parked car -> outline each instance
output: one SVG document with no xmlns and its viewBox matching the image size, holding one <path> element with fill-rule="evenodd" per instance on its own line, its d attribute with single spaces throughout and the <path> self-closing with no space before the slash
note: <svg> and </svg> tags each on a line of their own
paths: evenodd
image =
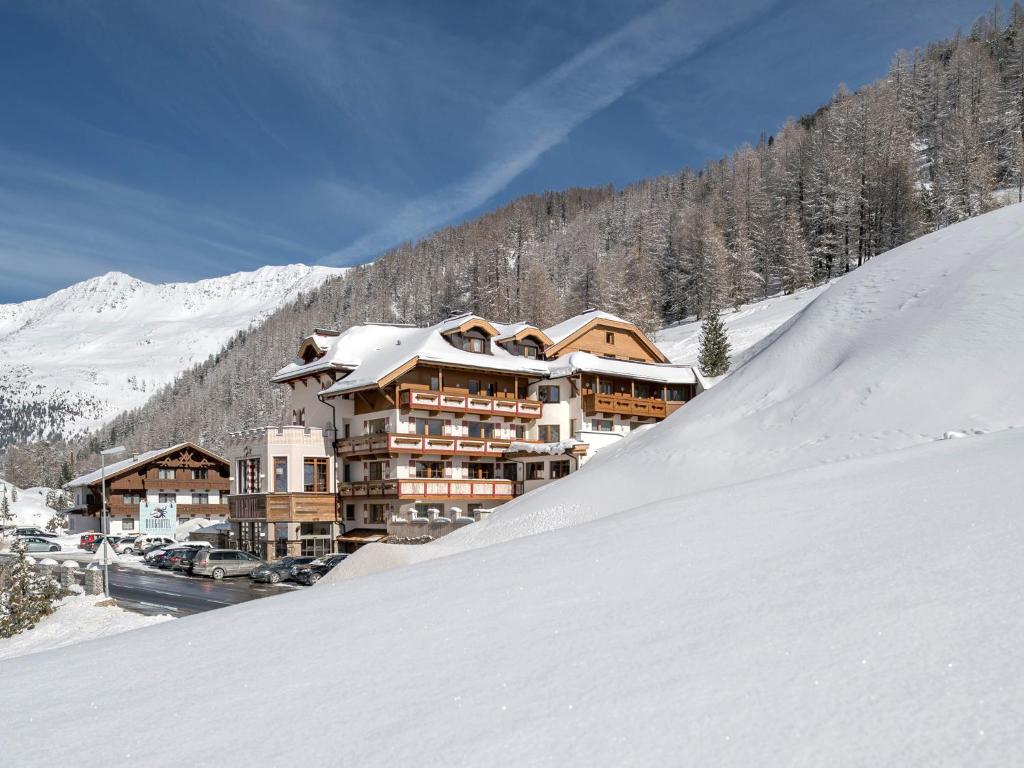
<svg viewBox="0 0 1024 768">
<path fill-rule="evenodd" d="M 22 536 L 18 539 L 24 547 L 26 552 L 57 552 L 61 551 L 60 545 L 49 539 L 35 536 Z"/>
<path fill-rule="evenodd" d="M 202 548 L 198 547 L 188 547 L 181 552 L 180 559 L 172 568 L 179 570 L 191 575 L 193 574 L 193 566 L 195 558 Z"/>
<path fill-rule="evenodd" d="M 309 587 L 316 582 L 348 557 L 348 553 L 340 553 L 315 560 L 307 566 L 299 567 L 297 572 L 294 576 L 296 581 Z"/>
<path fill-rule="evenodd" d="M 118 538 L 111 536 L 105 536 L 102 534 L 95 534 L 85 543 L 80 545 L 81 548 L 88 552 L 96 552 L 104 539 L 106 538 L 111 543 L 112 547 Z"/>
<path fill-rule="evenodd" d="M 146 564 L 153 564 L 154 559 L 161 557 L 166 549 L 170 548 L 174 544 L 162 543 L 152 544 L 142 550 L 143 560 Z"/>
<path fill-rule="evenodd" d="M 41 537 L 51 539 L 56 538 L 56 534 L 47 532 L 37 527 L 32 526 L 30 527 L 17 527 L 14 531 L 14 536 L 30 536 Z"/>
<path fill-rule="evenodd" d="M 299 568 L 308 565 L 317 558 L 304 556 L 298 557 L 288 556 L 274 562 L 256 567 L 249 575 L 252 580 L 273 584 L 293 579 L 297 573 Z"/>
<path fill-rule="evenodd" d="M 210 576 L 215 579 L 221 579 L 227 576 L 242 576 L 250 574 L 252 570 L 267 563 L 252 555 L 239 550 L 221 549 L 201 549 L 193 560 L 193 575 Z"/>
<path fill-rule="evenodd" d="M 154 559 L 154 564 L 161 569 L 177 569 L 186 557 L 190 564 L 194 556 L 202 547 L 198 545 L 190 543 L 186 543 L 164 549 L 161 555 Z"/>
<path fill-rule="evenodd" d="M 172 545 L 176 543 L 175 538 L 165 535 L 141 535 L 134 541 L 133 548 L 135 554 L 145 553 L 146 551 L 154 546 L 160 547 L 168 545 Z"/>
<path fill-rule="evenodd" d="M 100 532 L 90 531 L 90 532 L 81 533 L 79 541 L 79 548 L 83 549 L 87 549 L 87 546 L 91 544 L 97 537 L 102 538 L 103 534 Z"/>
<path fill-rule="evenodd" d="M 136 535 L 122 537 L 114 546 L 115 551 L 119 554 L 132 555 L 137 554 L 136 543 L 140 536 Z"/>
</svg>

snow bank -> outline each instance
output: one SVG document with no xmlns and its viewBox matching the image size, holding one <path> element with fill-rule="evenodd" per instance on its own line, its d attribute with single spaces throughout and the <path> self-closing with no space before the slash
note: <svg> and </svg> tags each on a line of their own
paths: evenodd
<svg viewBox="0 0 1024 768">
<path fill-rule="evenodd" d="M 41 487 L 21 489 L 6 481 L 0 479 L 0 487 L 5 488 L 10 506 L 11 511 L 15 518 L 11 525 L 28 526 L 36 526 L 44 530 L 47 524 L 56 512 L 46 505 L 46 496 L 52 489 Z M 11 501 L 14 490 L 18 496 L 18 501 Z"/>
<path fill-rule="evenodd" d="M 10 659 L 113 635 L 170 620 L 171 616 L 145 616 L 127 611 L 115 606 L 97 606 L 107 599 L 101 595 L 74 595 L 63 600 L 55 613 L 46 617 L 33 629 L 7 639 L 0 639 L 0 660 Z"/>
<path fill-rule="evenodd" d="M 195 751 L 221 766 L 348 761 L 363 765 L 1009 765 L 1021 763 L 1024 662 L 1022 600 L 1024 533 L 1019 514 L 1024 456 L 1024 337 L 1024 206 L 1015 206 L 945 230 L 885 255 L 821 293 L 729 378 L 658 426 L 605 450 L 578 472 L 498 509 L 490 517 L 425 546 L 370 545 L 349 558 L 315 589 L 245 603 L 155 628 L 4 663 L 4 686 L 17 695 L 0 699 L 0 754 L 21 767 L 71 760 L 85 766 L 110 764 L 111 754 L 81 751 L 81 741 L 108 722 L 173 722 Z M 218 681 L 197 709 L 135 687 L 95 689 L 95 672 L 141 657 Z M 209 725 L 209 711 L 229 711 L 269 690 L 284 702 L 308 696 L 310 682 L 345 695 L 324 697 L 299 718 L 282 718 L 274 708 L 251 708 L 233 722 L 229 740 Z M 180 763 L 180 747 L 128 730 L 118 748 L 157 767 Z M 196 647 L 230 648 L 245 664 L 195 654 Z M 37 682 L 62 679 L 66 691 L 56 702 Z"/>
</svg>

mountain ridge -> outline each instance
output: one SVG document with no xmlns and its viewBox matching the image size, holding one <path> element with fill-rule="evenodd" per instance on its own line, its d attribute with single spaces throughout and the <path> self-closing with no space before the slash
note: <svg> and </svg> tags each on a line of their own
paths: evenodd
<svg viewBox="0 0 1024 768">
<path fill-rule="evenodd" d="M 237 332 L 251 327 L 280 307 L 347 271 L 343 268 L 296 265 L 274 266 L 191 282 L 150 283 L 116 270 L 81 281 L 41 298 L 0 306 L 0 446 L 22 438 L 43 438 L 54 432 L 65 438 L 96 427 L 122 411 L 140 406 L 149 396 L 191 366 L 218 352 Z M 22 421 L 30 418 L 41 422 L 33 426 Z"/>
</svg>

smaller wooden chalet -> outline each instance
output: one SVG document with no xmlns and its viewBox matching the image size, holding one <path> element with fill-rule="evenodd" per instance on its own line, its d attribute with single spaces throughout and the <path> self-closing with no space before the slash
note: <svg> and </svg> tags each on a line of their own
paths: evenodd
<svg viewBox="0 0 1024 768">
<path fill-rule="evenodd" d="M 108 464 L 104 470 L 111 534 L 122 535 L 140 531 L 140 505 L 145 502 L 151 505 L 175 502 L 178 524 L 197 518 L 224 521 L 228 515 L 227 497 L 230 483 L 230 469 L 227 460 L 195 444 L 187 442 L 166 448 L 148 451 Z M 74 494 L 74 505 L 68 513 L 72 531 L 101 530 L 101 470 L 97 469 L 71 481 L 66 487 Z"/>
</svg>

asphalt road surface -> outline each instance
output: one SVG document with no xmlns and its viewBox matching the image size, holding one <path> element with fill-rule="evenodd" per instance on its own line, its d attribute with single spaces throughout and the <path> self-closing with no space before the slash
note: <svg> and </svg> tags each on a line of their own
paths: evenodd
<svg viewBox="0 0 1024 768">
<path fill-rule="evenodd" d="M 188 576 L 179 572 L 171 572 L 139 565 L 114 565 L 109 566 L 110 593 L 122 608 L 145 614 L 167 614 L 178 617 L 224 607 L 301 588 L 297 585 L 273 585 L 254 583 L 247 577 L 233 577 L 218 581 L 208 578 Z M 59 561 L 74 560 L 84 567 L 90 562 L 92 554 L 63 552 L 59 553 L 31 553 L 38 559 L 51 557 Z"/>
</svg>

